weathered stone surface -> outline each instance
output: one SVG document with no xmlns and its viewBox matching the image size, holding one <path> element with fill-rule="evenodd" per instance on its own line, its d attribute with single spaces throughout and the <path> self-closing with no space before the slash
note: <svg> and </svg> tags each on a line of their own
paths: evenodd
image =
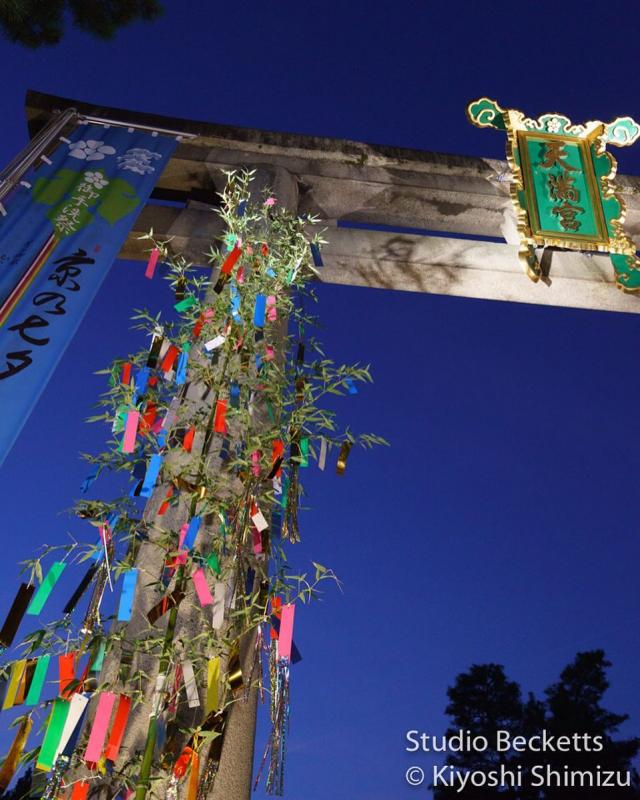
<svg viewBox="0 0 640 800">
<path fill-rule="evenodd" d="M 297 178 L 299 194 L 298 212 L 317 215 L 330 226 L 322 281 L 363 286 L 638 313 L 640 301 L 615 290 L 612 269 L 606 256 L 556 252 L 550 255 L 550 281 L 532 285 L 524 275 L 513 246 L 483 240 L 487 237 L 503 239 L 505 215 L 510 214 L 509 175 L 506 162 L 310 136 L 245 129 L 95 106 L 29 91 L 26 112 L 33 132 L 55 111 L 73 106 L 85 114 L 177 130 L 198 136 L 180 144 L 158 182 L 158 193 L 166 192 L 190 205 L 190 209 L 152 205 L 143 210 L 121 254 L 130 258 L 146 258 L 146 245 L 134 238 L 153 226 L 155 232 L 174 237 L 174 247 L 187 252 L 195 263 L 206 263 L 205 253 L 216 230 L 215 216 L 188 200 L 210 197 L 212 205 L 225 180 L 222 171 L 250 164 L 282 168 Z M 627 231 L 640 242 L 640 177 L 619 176 L 618 182 L 627 207 Z M 465 235 L 468 239 L 336 228 L 337 221 Z"/>
</svg>

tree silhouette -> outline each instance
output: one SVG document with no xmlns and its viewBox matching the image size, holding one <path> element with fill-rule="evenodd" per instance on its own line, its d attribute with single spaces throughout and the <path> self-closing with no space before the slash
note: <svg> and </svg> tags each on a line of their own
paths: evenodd
<svg viewBox="0 0 640 800">
<path fill-rule="evenodd" d="M 64 35 L 65 23 L 70 19 L 73 25 L 95 36 L 106 40 L 111 39 L 120 28 L 136 20 L 153 20 L 162 12 L 162 6 L 158 0 L 70 0 L 0 0 L 0 30 L 9 40 L 31 48 L 58 44 Z"/>
<path fill-rule="evenodd" d="M 520 685 L 508 679 L 502 666 L 497 664 L 473 665 L 468 671 L 457 676 L 455 683 L 447 692 L 449 700 L 446 711 L 453 723 L 447 732 L 448 737 L 463 729 L 475 736 L 486 736 L 490 747 L 484 752 L 449 753 L 445 763 L 463 772 L 498 770 L 502 767 L 522 775 L 522 787 L 466 787 L 460 792 L 458 786 L 447 787 L 439 785 L 433 787 L 435 800 L 446 800 L 462 796 L 468 800 L 486 800 L 493 797 L 509 800 L 636 800 L 640 797 L 640 781 L 632 763 L 640 748 L 640 738 L 613 739 L 629 715 L 613 713 L 600 705 L 609 684 L 606 672 L 611 665 L 601 649 L 577 654 L 573 662 L 563 670 L 558 681 L 544 691 L 545 699 L 541 701 L 531 694 L 523 701 Z M 539 736 L 545 729 L 552 737 L 577 735 L 602 736 L 603 752 L 595 752 L 573 747 L 569 752 L 495 752 L 497 730 L 507 730 L 512 736 Z M 596 769 L 631 774 L 631 787 L 554 786 L 554 779 L 545 787 L 532 786 L 531 770 L 537 764 L 565 775 L 565 770 L 595 773 Z"/>
<path fill-rule="evenodd" d="M 592 770 L 595 762 L 604 770 L 626 771 L 631 768 L 631 762 L 640 749 L 640 739 L 613 740 L 613 736 L 628 718 L 628 714 L 616 714 L 601 707 L 602 698 L 609 686 L 606 671 L 611 665 L 602 650 L 578 653 L 573 662 L 562 671 L 559 681 L 545 691 L 548 714 L 545 726 L 551 733 L 557 735 L 570 735 L 576 732 L 602 736 L 605 743 L 604 751 L 595 755 L 581 752 L 555 753 L 549 754 L 548 762 L 553 769 L 560 769 L 566 764 L 570 770 Z M 593 800 L 604 798 L 635 798 L 640 796 L 636 775 L 636 786 L 631 788 L 593 788 L 588 790 L 551 787 L 546 791 L 545 798 L 549 800 L 589 797 Z"/>
<path fill-rule="evenodd" d="M 473 736 L 484 736 L 491 745 L 484 753 L 475 751 L 449 754 L 446 763 L 463 770 L 481 770 L 485 772 L 497 769 L 504 764 L 507 769 L 514 767 L 514 759 L 507 753 L 497 753 L 492 746 L 498 730 L 520 730 L 523 710 L 521 691 L 518 684 L 507 679 L 502 664 L 472 665 L 468 672 L 458 675 L 454 686 L 448 689 L 449 704 L 445 710 L 454 723 L 445 734 L 449 737 L 461 730 L 470 731 Z M 460 793 L 456 787 L 440 787 L 434 789 L 435 800 L 445 800 L 462 795 L 470 800 L 481 800 L 498 792 L 482 787 L 469 787 Z M 514 800 L 519 796 L 511 790 L 500 791 L 499 796 L 505 800 Z"/>
</svg>

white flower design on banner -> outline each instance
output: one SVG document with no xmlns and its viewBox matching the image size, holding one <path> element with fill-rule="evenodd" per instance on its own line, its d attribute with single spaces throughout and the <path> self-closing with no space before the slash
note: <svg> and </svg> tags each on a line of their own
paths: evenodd
<svg viewBox="0 0 640 800">
<path fill-rule="evenodd" d="M 91 184 L 97 189 L 101 189 L 107 186 L 109 182 L 102 172 L 96 171 L 86 171 L 84 174 L 84 178 L 85 182 Z"/>
<path fill-rule="evenodd" d="M 76 158 L 89 161 L 100 160 L 104 159 L 106 155 L 113 155 L 117 151 L 113 147 L 106 145 L 101 141 L 92 140 L 80 141 L 69 143 L 70 152 L 70 156 Z"/>
<path fill-rule="evenodd" d="M 126 151 L 125 156 L 118 156 L 118 165 L 120 169 L 126 170 L 143 175 L 155 172 L 155 167 L 151 165 L 153 160 L 161 159 L 161 154 L 149 150 L 144 148 L 133 148 Z"/>
</svg>

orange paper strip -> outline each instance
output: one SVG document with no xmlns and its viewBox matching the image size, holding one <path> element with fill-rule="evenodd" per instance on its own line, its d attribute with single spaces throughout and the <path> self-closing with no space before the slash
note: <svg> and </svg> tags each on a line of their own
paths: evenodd
<svg viewBox="0 0 640 800">
<path fill-rule="evenodd" d="M 58 656 L 59 676 L 59 695 L 68 700 L 73 693 L 73 690 L 69 690 L 69 685 L 75 681 L 75 661 L 76 653 L 73 652 Z"/>
<path fill-rule="evenodd" d="M 73 784 L 73 787 L 70 796 L 70 800 L 86 800 L 90 784 L 88 781 L 78 781 Z"/>
<path fill-rule="evenodd" d="M 195 426 L 191 426 L 185 435 L 183 441 L 183 447 L 185 451 L 189 452 L 193 451 L 192 450 L 193 443 L 196 430 Z"/>
<path fill-rule="evenodd" d="M 114 762 L 117 760 L 118 754 L 124 734 L 131 705 L 131 698 L 124 695 L 120 695 L 116 712 L 113 724 L 105 751 L 105 758 Z"/>
</svg>

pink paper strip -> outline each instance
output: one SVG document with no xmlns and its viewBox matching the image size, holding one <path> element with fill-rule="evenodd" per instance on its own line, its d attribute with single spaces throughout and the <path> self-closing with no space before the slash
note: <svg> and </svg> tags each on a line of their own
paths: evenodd
<svg viewBox="0 0 640 800">
<path fill-rule="evenodd" d="M 179 539 L 178 550 L 182 550 L 182 548 L 186 535 L 189 525 L 188 521 L 181 526 L 179 535 Z M 175 559 L 175 565 L 182 565 L 186 564 L 187 560 L 187 552 L 179 552 Z"/>
<path fill-rule="evenodd" d="M 205 574 L 203 568 L 197 568 L 192 575 L 192 578 L 198 598 L 202 607 L 213 604 L 213 597 L 208 586 Z"/>
<path fill-rule="evenodd" d="M 132 411 L 134 410 L 128 412 L 125 428 L 122 450 L 123 453 L 132 453 L 135 448 L 135 444 L 138 425 L 140 415 L 138 411 Z"/>
<path fill-rule="evenodd" d="M 253 530 L 253 550 L 256 555 L 262 553 L 262 536 L 259 530 L 254 527 Z"/>
<path fill-rule="evenodd" d="M 185 522 L 182 526 L 179 533 L 179 549 L 181 549 L 183 545 L 189 525 L 189 523 Z"/>
<path fill-rule="evenodd" d="M 295 608 L 294 604 L 287 604 L 282 606 L 280 629 L 278 643 L 278 655 L 280 659 L 290 661 L 293 636 L 293 631 Z"/>
<path fill-rule="evenodd" d="M 252 452 L 251 456 L 252 464 L 252 471 L 253 475 L 259 477 L 261 472 L 260 465 L 261 451 L 255 450 L 257 451 Z"/>
<path fill-rule="evenodd" d="M 145 277 L 149 279 L 153 278 L 156 266 L 158 261 L 159 255 L 159 251 L 156 247 L 151 252 L 150 256 L 145 273 Z"/>
<path fill-rule="evenodd" d="M 266 317 L 268 321 L 274 321 L 277 319 L 276 298 L 275 296 L 268 296 L 266 303 Z"/>
<path fill-rule="evenodd" d="M 109 692 L 104 692 L 100 695 L 92 729 L 84 756 L 85 762 L 97 763 L 101 758 L 113 708 L 116 698 L 116 694 Z"/>
</svg>

